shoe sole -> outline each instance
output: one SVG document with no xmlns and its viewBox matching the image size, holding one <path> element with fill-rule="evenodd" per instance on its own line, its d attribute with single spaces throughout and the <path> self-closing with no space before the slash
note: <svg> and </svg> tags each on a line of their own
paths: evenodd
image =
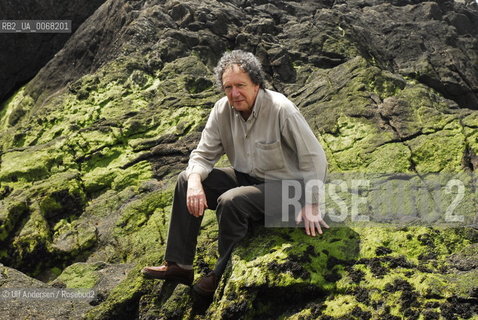
<svg viewBox="0 0 478 320">
<path fill-rule="evenodd" d="M 163 277 L 159 277 L 155 275 L 147 273 L 142 272 L 143 277 L 149 279 L 153 279 L 169 281 L 173 281 L 178 282 L 185 285 L 190 286 L 192 285 L 192 282 L 186 281 L 182 278 L 176 277 L 169 277 L 165 278 Z"/>
</svg>

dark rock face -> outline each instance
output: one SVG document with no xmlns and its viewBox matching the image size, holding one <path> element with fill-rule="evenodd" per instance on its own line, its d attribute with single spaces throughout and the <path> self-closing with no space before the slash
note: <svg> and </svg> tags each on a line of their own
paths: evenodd
<svg viewBox="0 0 478 320">
<path fill-rule="evenodd" d="M 0 34 L 0 41 L 2 44 L 2 49 L 0 52 L 0 103 L 17 89 L 33 78 L 40 68 L 44 66 L 63 45 L 70 38 L 71 34 Z M 0 3 L 0 20 L 72 20 L 72 33 L 81 25 L 105 0 L 83 1 L 71 1 L 60 4 L 49 1 L 39 1 L 35 0 L 21 1 L 6 0 Z"/>
<path fill-rule="evenodd" d="M 341 16 L 352 33 L 361 52 L 366 53 L 375 59 L 382 66 L 393 72 L 416 79 L 422 83 L 440 92 L 443 96 L 456 102 L 463 108 L 478 109 L 478 63 L 478 44 L 475 36 L 478 32 L 478 11 L 470 10 L 451 1 L 438 1 L 436 2 L 422 2 L 415 5 L 396 6 L 388 3 L 368 5 L 350 11 Z"/>
<path fill-rule="evenodd" d="M 267 3 L 259 1 L 247 1 L 235 3 L 209 3 L 181 2 L 151 3 L 140 1 L 118 3 L 109 1 L 79 31 L 51 63 L 37 77 L 30 85 L 33 96 L 52 92 L 82 75 L 93 70 L 119 53 L 126 55 L 138 50 L 153 51 L 165 63 L 196 51 L 208 66 L 213 66 L 224 49 L 241 48 L 254 51 L 263 61 L 275 87 L 282 88 L 281 84 L 294 82 L 297 76 L 291 62 L 308 64 L 323 68 L 334 67 L 359 53 L 392 72 L 415 79 L 436 90 L 462 107 L 473 109 L 478 108 L 478 45 L 476 37 L 478 33 L 478 14 L 474 3 L 468 7 L 452 1 L 424 2 L 398 1 L 394 3 L 375 1 L 312 1 Z M 67 75 L 55 71 L 70 67 L 73 62 L 75 66 Z"/>
</svg>

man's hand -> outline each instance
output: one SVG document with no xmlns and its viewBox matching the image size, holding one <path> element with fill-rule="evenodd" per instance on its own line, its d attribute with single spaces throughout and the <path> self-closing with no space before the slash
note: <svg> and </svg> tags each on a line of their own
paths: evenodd
<svg viewBox="0 0 478 320">
<path fill-rule="evenodd" d="M 198 217 L 203 215 L 205 209 L 208 208 L 206 197 L 204 192 L 199 174 L 191 174 L 188 179 L 188 187 L 187 191 L 186 200 L 188 210 L 193 216 Z"/>
<path fill-rule="evenodd" d="M 330 227 L 327 224 L 323 219 L 318 204 L 306 204 L 297 215 L 296 220 L 297 225 L 303 220 L 306 233 L 311 236 L 316 236 L 316 229 L 319 234 L 323 234 L 321 226 L 328 228 Z"/>
</svg>

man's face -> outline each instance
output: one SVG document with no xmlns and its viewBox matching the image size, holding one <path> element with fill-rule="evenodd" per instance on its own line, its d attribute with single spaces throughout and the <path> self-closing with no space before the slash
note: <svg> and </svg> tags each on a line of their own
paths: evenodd
<svg viewBox="0 0 478 320">
<path fill-rule="evenodd" d="M 259 85 L 253 83 L 248 73 L 244 71 L 237 65 L 232 65 L 231 67 L 225 70 L 222 77 L 223 87 L 228 99 L 229 104 L 245 115 L 250 115 L 255 102 L 256 97 L 259 90 Z"/>
</svg>

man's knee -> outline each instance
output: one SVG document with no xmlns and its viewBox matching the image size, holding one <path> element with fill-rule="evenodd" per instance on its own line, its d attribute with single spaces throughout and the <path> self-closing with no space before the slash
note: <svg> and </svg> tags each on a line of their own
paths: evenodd
<svg viewBox="0 0 478 320">
<path fill-rule="evenodd" d="M 242 196 L 232 189 L 222 194 L 218 199 L 216 213 L 219 225 L 219 231 L 222 236 L 232 237 L 238 240 L 244 236 L 248 226 L 248 215 L 242 204 L 243 204 Z"/>
<path fill-rule="evenodd" d="M 243 197 L 234 189 L 232 189 L 225 192 L 220 196 L 219 197 L 217 203 L 218 203 L 218 207 L 228 208 L 239 207 Z"/>
</svg>

